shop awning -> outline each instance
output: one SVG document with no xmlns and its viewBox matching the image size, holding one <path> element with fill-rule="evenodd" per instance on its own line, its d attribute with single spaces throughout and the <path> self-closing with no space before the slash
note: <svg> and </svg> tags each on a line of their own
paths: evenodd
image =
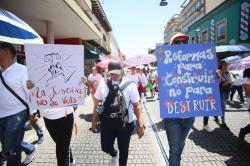
<svg viewBox="0 0 250 166">
<path fill-rule="evenodd" d="M 99 53 L 98 55 L 96 52 L 95 52 L 88 49 L 86 49 L 85 55 L 85 59 L 100 59 Z"/>
</svg>

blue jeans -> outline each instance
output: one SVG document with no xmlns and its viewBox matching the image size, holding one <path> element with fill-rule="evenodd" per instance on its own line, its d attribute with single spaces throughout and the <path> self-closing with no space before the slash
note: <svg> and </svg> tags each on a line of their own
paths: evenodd
<svg viewBox="0 0 250 166">
<path fill-rule="evenodd" d="M 225 124 L 225 114 L 226 104 L 230 94 L 230 91 L 221 91 L 221 102 L 222 112 L 223 116 L 221 117 L 222 123 L 223 124 Z"/>
<path fill-rule="evenodd" d="M 22 152 L 21 143 L 22 142 L 24 135 L 24 127 L 25 123 L 28 119 L 28 114 L 29 114 L 27 110 L 15 114 L 7 117 L 1 118 L 0 119 L 0 138 L 4 152 L 10 155 L 7 160 L 7 166 L 21 166 L 21 150 Z"/>
<path fill-rule="evenodd" d="M 113 157 L 116 157 L 117 155 L 117 151 L 114 147 L 114 143 L 116 138 L 117 138 L 118 147 L 119 151 L 119 166 L 126 166 L 128 157 L 129 146 L 130 140 L 131 137 L 136 125 L 135 126 L 135 121 L 129 124 L 123 129 L 118 131 L 114 131 L 106 129 L 102 126 L 101 127 L 101 144 L 102 150 L 106 153 L 107 153 Z"/>
<path fill-rule="evenodd" d="M 44 136 L 42 128 L 37 121 L 36 123 L 32 125 L 37 134 L 38 139 L 39 138 Z M 26 122 L 25 126 L 25 130 L 27 130 L 27 127 L 28 129 L 30 125 L 31 126 L 30 122 L 28 122 L 30 121 Z"/>
<path fill-rule="evenodd" d="M 169 161 L 169 166 L 180 166 L 181 156 L 182 153 L 184 148 L 185 142 L 186 139 L 190 129 L 192 127 L 195 120 L 195 118 L 191 117 L 193 118 L 187 118 L 183 119 L 179 118 L 168 119 L 164 119 L 164 122 L 166 130 L 168 141 L 170 149 L 169 154 L 170 152 Z"/>
<path fill-rule="evenodd" d="M 21 142 L 21 147 L 22 151 L 24 151 L 26 155 L 27 155 L 31 154 L 34 150 L 35 149 L 35 145 L 33 144 L 28 143 L 24 141 Z"/>
</svg>

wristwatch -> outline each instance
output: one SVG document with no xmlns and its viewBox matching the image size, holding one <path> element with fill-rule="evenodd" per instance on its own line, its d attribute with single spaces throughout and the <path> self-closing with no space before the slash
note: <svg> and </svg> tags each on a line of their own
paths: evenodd
<svg viewBox="0 0 250 166">
<path fill-rule="evenodd" d="M 146 128 L 144 124 L 137 124 L 137 127 L 144 128 L 145 129 Z"/>
</svg>

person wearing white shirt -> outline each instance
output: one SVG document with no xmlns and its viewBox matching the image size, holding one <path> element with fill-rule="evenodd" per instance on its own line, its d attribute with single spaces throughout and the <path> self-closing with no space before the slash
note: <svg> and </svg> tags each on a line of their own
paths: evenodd
<svg viewBox="0 0 250 166">
<path fill-rule="evenodd" d="M 237 89 L 238 95 L 239 93 L 241 103 L 243 104 L 244 102 L 243 90 L 242 83 L 243 79 L 242 78 L 242 74 L 240 73 L 235 72 L 231 72 L 232 78 L 232 87 L 230 97 L 230 101 L 233 101 L 233 97 Z"/>
<path fill-rule="evenodd" d="M 88 77 L 88 81 L 87 83 L 89 87 L 89 90 L 92 96 L 92 97 L 94 101 L 94 95 L 97 88 L 101 79 L 102 79 L 102 75 L 98 73 L 96 67 L 94 67 L 92 68 L 92 72 Z"/>
<path fill-rule="evenodd" d="M 126 166 L 128 157 L 129 144 L 131 136 L 135 128 L 135 119 L 134 112 L 137 119 L 137 132 L 140 139 L 144 134 L 144 129 L 142 119 L 141 107 L 139 102 L 140 100 L 136 84 L 132 82 L 125 87 L 122 92 L 124 96 L 126 104 L 128 119 L 128 123 L 121 129 L 114 130 L 107 127 L 101 117 L 101 144 L 102 150 L 112 156 L 111 161 L 112 166 L 117 166 L 118 154 L 119 156 L 119 166 Z M 108 94 L 114 91 L 113 89 L 121 88 L 125 84 L 127 84 L 129 80 L 123 76 L 122 64 L 117 61 L 111 61 L 108 65 L 108 69 L 111 79 L 106 81 L 103 79 L 97 89 L 95 95 L 92 122 L 92 131 L 96 133 L 98 117 L 97 107 L 99 103 L 105 100 L 104 105 L 104 109 L 103 114 L 109 113 L 109 109 L 105 109 L 106 105 L 105 104 L 107 100 L 111 99 L 107 97 L 113 97 Z M 114 142 L 117 137 L 118 147 L 119 151 L 114 148 Z M 111 87 L 113 87 L 111 92 Z M 109 88 L 108 84 L 109 82 Z"/>
<path fill-rule="evenodd" d="M 243 75 L 244 80 L 243 81 L 243 86 L 245 93 L 246 97 L 247 95 L 247 100 L 248 110 L 250 114 L 250 68 L 248 68 L 244 70 Z M 243 140 L 245 139 L 245 135 L 249 134 L 250 132 L 250 124 L 249 124 L 245 127 L 240 129 L 239 138 L 239 139 Z"/>
<path fill-rule="evenodd" d="M 164 123 L 167 135 L 169 147 L 169 166 L 180 166 L 181 156 L 184 149 L 186 139 L 190 130 L 194 123 L 195 119 L 194 117 L 188 117 L 186 118 L 166 118 L 164 119 Z M 190 37 L 186 35 L 181 33 L 177 33 L 171 37 L 170 42 L 171 45 L 182 44 L 187 44 Z"/>
<path fill-rule="evenodd" d="M 143 73 L 143 70 L 144 66 L 140 65 L 141 66 L 137 66 L 136 69 L 139 80 L 139 91 L 142 102 L 145 102 L 145 98 L 146 88 L 147 83 L 148 83 L 146 75 Z"/>
<path fill-rule="evenodd" d="M 40 111 L 40 115 L 44 118 L 45 125 L 51 137 L 55 143 L 56 145 L 56 152 L 57 162 L 58 166 L 70 166 L 75 164 L 75 160 L 74 160 L 70 146 L 73 128 L 74 120 L 74 111 L 73 107 L 67 107 L 65 108 L 58 108 L 50 109 L 38 110 Z M 34 85 L 30 79 L 28 82 L 27 80 L 27 86 L 30 90 L 31 89 L 35 86 Z"/>
<path fill-rule="evenodd" d="M 156 71 L 155 73 L 153 68 L 151 68 L 149 73 L 148 76 L 149 85 L 150 83 L 152 87 L 150 89 L 152 98 L 154 95 L 154 88 L 153 88 L 155 84 L 155 82 L 157 78 Z"/>
<path fill-rule="evenodd" d="M 0 157 L 7 156 L 7 166 L 21 166 L 21 151 L 24 149 L 21 145 L 24 135 L 24 128 L 25 124 L 28 120 L 29 116 L 33 115 L 34 111 L 30 110 L 30 112 L 28 111 L 27 102 L 29 91 L 26 87 L 26 82 L 28 78 L 28 75 L 26 66 L 16 63 L 15 60 L 16 51 L 13 45 L 9 43 L 0 43 L 0 67 L 1 65 L 0 75 L 1 78 L 0 83 L 0 140 L 2 144 L 3 150 Z M 14 91 L 23 101 L 25 105 L 6 88 L 4 81 L 8 87 Z M 33 149 L 27 149 L 28 155 L 32 155 L 33 158 L 36 147 L 34 146 L 29 146 Z"/>
<path fill-rule="evenodd" d="M 137 87 L 139 87 L 139 77 L 136 72 L 136 67 L 134 66 L 130 68 L 130 73 L 126 75 L 126 78 L 132 81 L 136 84 Z"/>
</svg>

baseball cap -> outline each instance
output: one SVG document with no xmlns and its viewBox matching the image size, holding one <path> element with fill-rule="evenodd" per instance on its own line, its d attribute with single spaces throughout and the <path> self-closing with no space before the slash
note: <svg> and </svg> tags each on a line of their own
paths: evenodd
<svg viewBox="0 0 250 166">
<path fill-rule="evenodd" d="M 111 60 L 108 64 L 108 73 L 111 74 L 115 74 L 120 75 L 122 72 L 122 63 L 118 61 Z"/>
<path fill-rule="evenodd" d="M 184 41 L 189 40 L 189 36 L 182 33 L 178 33 L 180 32 L 177 33 L 173 36 L 171 37 L 170 41 L 170 45 L 171 45 L 177 40 L 183 40 Z"/>
</svg>

